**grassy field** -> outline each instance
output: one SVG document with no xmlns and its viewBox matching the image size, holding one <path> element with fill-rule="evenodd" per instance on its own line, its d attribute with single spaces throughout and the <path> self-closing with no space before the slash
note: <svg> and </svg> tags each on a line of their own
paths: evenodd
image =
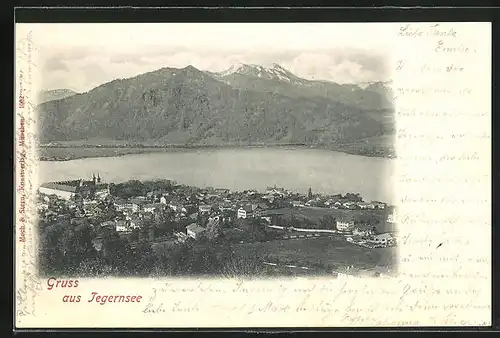
<svg viewBox="0 0 500 338">
<path fill-rule="evenodd" d="M 385 248 L 369 249 L 346 242 L 344 238 L 328 237 L 319 237 L 321 238 L 309 239 L 283 240 L 261 243 L 249 243 L 236 246 L 235 253 L 239 255 L 256 255 L 262 260 L 267 259 L 272 262 L 276 261 L 290 263 L 305 266 L 319 265 L 338 266 L 353 265 L 360 268 L 371 268 L 375 266 L 390 266 L 395 264 L 397 260 L 397 247 Z"/>
<path fill-rule="evenodd" d="M 395 231 L 395 225 L 386 221 L 390 211 L 386 209 L 376 209 L 370 210 L 368 209 L 360 210 L 337 209 L 314 207 L 296 207 L 294 208 L 285 208 L 276 210 L 272 210 L 282 214 L 285 221 L 290 219 L 293 217 L 301 222 L 304 228 L 315 228 L 315 225 L 326 215 L 330 215 L 338 220 L 351 219 L 373 223 L 374 219 L 380 223 L 375 225 L 380 233 Z"/>
</svg>

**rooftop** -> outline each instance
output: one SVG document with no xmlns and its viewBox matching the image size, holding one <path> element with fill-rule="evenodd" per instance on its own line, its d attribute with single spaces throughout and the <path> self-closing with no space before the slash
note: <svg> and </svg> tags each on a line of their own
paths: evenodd
<svg viewBox="0 0 500 338">
<path fill-rule="evenodd" d="M 381 234 L 375 235 L 374 238 L 383 239 L 392 239 L 392 235 L 389 233 L 383 233 Z"/>
<path fill-rule="evenodd" d="M 41 187 L 57 190 L 71 192 L 76 192 L 78 186 L 68 185 L 62 182 L 48 182 L 50 183 L 45 183 L 41 185 Z"/>
<path fill-rule="evenodd" d="M 252 206 L 250 205 L 247 205 L 243 206 L 239 209 L 242 209 L 246 211 L 247 212 L 252 212 L 253 210 Z"/>
<path fill-rule="evenodd" d="M 76 180 L 69 180 L 53 182 L 49 182 L 41 184 L 41 187 L 58 190 L 63 191 L 76 192 L 81 183 L 85 188 L 93 184 L 93 180 L 82 180 L 78 179 Z M 97 189 L 104 189 L 108 188 L 108 184 L 104 183 L 95 184 Z"/>
<path fill-rule="evenodd" d="M 185 228 L 189 231 L 191 231 L 196 233 L 200 233 L 206 230 L 206 229 L 200 226 L 195 223 L 192 223 Z"/>
</svg>

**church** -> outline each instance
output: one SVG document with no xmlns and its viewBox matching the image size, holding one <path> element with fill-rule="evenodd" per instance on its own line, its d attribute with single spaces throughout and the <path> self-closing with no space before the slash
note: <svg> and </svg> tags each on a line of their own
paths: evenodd
<svg viewBox="0 0 500 338">
<path fill-rule="evenodd" d="M 94 173 L 92 180 L 85 180 L 81 179 L 56 182 L 43 183 L 39 188 L 40 193 L 48 195 L 55 195 L 62 199 L 69 200 L 78 195 L 84 198 L 99 199 L 105 199 L 109 194 L 109 185 L 105 183 L 101 183 L 101 179 L 98 173 L 96 177 Z"/>
</svg>

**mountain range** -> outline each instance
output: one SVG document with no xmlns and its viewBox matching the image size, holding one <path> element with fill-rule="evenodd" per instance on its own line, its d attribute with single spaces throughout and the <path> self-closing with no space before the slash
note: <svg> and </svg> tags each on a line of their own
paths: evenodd
<svg viewBox="0 0 500 338">
<path fill-rule="evenodd" d="M 347 142 L 394 133 L 394 123 L 390 84 L 380 82 L 376 83 L 343 85 L 332 82 L 307 80 L 299 77 L 277 64 L 267 66 L 243 64 L 237 64 L 223 72 L 217 73 L 199 70 L 192 66 L 181 68 L 164 68 L 125 79 L 117 79 L 99 86 L 85 93 L 66 92 L 59 98 L 43 101 L 38 107 L 41 142 L 51 142 L 81 140 L 97 138 L 148 144 L 206 145 L 229 144 L 239 145 L 258 144 L 296 144 L 319 145 L 340 142 Z"/>
<path fill-rule="evenodd" d="M 38 96 L 38 104 L 50 101 L 62 99 L 77 94 L 75 91 L 68 89 L 56 89 L 52 90 L 41 90 Z"/>
</svg>

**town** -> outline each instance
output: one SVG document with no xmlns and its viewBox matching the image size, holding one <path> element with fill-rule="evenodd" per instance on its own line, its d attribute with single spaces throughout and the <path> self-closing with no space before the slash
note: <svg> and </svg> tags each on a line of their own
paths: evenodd
<svg viewBox="0 0 500 338">
<path fill-rule="evenodd" d="M 198 274 L 253 275 L 342 274 L 362 270 L 377 275 L 383 274 L 376 267 L 385 266 L 384 274 L 393 269 L 392 264 L 375 261 L 371 252 L 378 250 L 388 250 L 396 245 L 395 207 L 377 201 L 365 202 L 359 194 L 352 193 L 328 195 L 314 193 L 310 187 L 305 193 L 292 192 L 274 185 L 261 192 L 255 190 L 237 191 L 221 188 L 201 188 L 184 185 L 168 180 L 141 181 L 133 180 L 122 183 L 103 183 L 98 173 L 89 180 L 83 179 L 42 184 L 39 189 L 38 204 L 42 273 L 169 275 Z M 324 245 L 326 249 L 316 258 L 313 251 Z M 373 262 L 364 262 L 364 256 L 368 257 Z"/>
</svg>

